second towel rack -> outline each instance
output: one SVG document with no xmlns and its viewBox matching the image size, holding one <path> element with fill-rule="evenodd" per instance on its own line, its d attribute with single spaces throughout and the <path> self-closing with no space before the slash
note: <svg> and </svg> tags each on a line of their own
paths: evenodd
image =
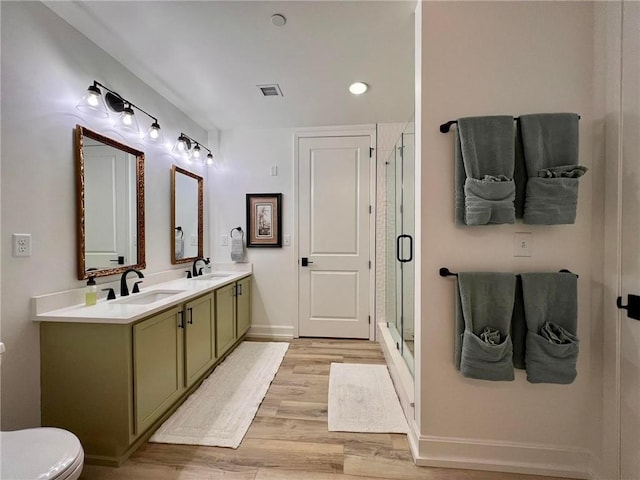
<svg viewBox="0 0 640 480">
<path fill-rule="evenodd" d="M 453 276 L 458 277 L 458 273 L 451 272 L 447 267 L 441 267 L 439 270 L 439 275 L 442 277 L 446 277 Z M 567 269 L 562 269 L 558 272 L 561 273 L 570 273 L 574 273 Z M 578 279 L 580 275 L 575 274 L 574 274 Z"/>
</svg>

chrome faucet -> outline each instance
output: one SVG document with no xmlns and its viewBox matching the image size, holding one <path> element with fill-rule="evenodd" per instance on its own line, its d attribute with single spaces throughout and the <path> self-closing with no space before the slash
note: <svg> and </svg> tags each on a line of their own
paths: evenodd
<svg viewBox="0 0 640 480">
<path fill-rule="evenodd" d="M 195 277 L 202 275 L 202 269 L 201 267 L 198 271 L 197 266 L 197 261 L 201 261 L 205 263 L 207 266 L 210 262 L 209 258 L 206 259 L 202 257 L 198 257 L 194 260 L 192 270 L 192 276 Z"/>
<path fill-rule="evenodd" d="M 137 274 L 139 278 L 144 278 L 144 277 L 143 273 L 135 269 L 131 268 L 124 271 L 121 277 L 120 295 L 123 296 L 128 296 L 129 292 L 127 284 L 127 275 L 131 272 L 133 272 Z"/>
</svg>

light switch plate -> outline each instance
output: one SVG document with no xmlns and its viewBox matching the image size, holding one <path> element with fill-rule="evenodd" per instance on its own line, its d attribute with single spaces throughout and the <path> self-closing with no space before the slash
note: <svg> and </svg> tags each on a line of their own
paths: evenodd
<svg viewBox="0 0 640 480">
<path fill-rule="evenodd" d="M 228 246 L 228 235 L 224 234 L 225 235 L 220 235 L 220 245 L 223 246 Z"/>
<path fill-rule="evenodd" d="M 285 234 L 283 237 L 283 242 L 285 246 L 290 246 L 291 244 L 291 235 L 289 234 Z"/>
<path fill-rule="evenodd" d="M 532 257 L 532 232 L 518 232 L 514 234 L 514 257 Z"/>
</svg>

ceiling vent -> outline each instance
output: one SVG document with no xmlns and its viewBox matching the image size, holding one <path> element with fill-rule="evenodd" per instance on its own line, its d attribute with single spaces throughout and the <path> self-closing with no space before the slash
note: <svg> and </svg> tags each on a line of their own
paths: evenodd
<svg viewBox="0 0 640 480">
<path fill-rule="evenodd" d="M 269 85 L 259 85 L 257 86 L 264 97 L 268 97 L 277 96 L 283 97 L 283 96 L 282 92 L 278 84 L 273 84 Z"/>
</svg>

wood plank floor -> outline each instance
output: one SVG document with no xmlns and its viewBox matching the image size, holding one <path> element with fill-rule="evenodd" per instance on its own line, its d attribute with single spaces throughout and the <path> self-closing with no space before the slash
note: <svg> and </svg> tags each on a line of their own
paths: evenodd
<svg viewBox="0 0 640 480">
<path fill-rule="evenodd" d="M 486 480 L 553 480 L 546 477 L 438 468 L 418 467 L 413 464 L 406 435 L 327 432 L 327 404 L 329 369 L 332 362 L 385 364 L 379 344 L 373 342 L 323 339 L 298 339 L 293 341 L 249 431 L 238 449 L 145 443 L 119 468 L 85 465 L 81 479 L 89 480 L 174 480 L 226 479 L 231 480 L 363 480 L 367 479 Z"/>
</svg>

